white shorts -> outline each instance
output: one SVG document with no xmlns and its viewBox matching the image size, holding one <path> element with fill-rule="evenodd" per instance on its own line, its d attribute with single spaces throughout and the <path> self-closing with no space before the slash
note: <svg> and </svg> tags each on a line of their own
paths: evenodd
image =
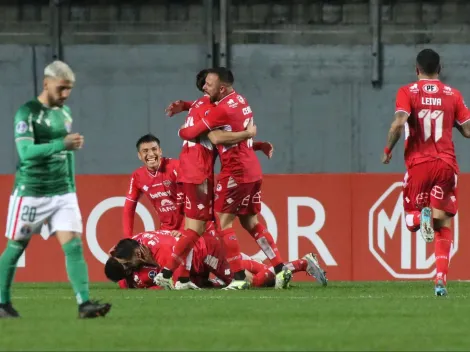
<svg viewBox="0 0 470 352">
<path fill-rule="evenodd" d="M 78 233 L 82 233 L 83 228 L 81 216 L 76 193 L 70 193 L 61 195 L 46 197 L 17 196 L 17 191 L 10 197 L 6 231 L 5 237 L 14 240 L 27 240 L 34 234 L 39 234 L 43 225 L 47 225 L 49 229 L 49 233 L 53 234 L 57 231 L 69 231 Z"/>
</svg>

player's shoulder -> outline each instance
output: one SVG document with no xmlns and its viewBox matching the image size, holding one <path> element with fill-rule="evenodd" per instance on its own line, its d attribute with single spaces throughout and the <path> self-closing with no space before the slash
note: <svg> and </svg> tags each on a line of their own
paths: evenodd
<svg viewBox="0 0 470 352">
<path fill-rule="evenodd" d="M 145 165 L 140 167 L 134 170 L 132 174 L 132 178 L 137 179 L 139 179 L 144 176 L 147 172 Z"/>
<path fill-rule="evenodd" d="M 62 108 L 63 113 L 69 118 L 71 119 L 72 118 L 71 115 L 71 110 L 69 106 L 67 105 L 63 105 Z"/>
<path fill-rule="evenodd" d="M 419 92 L 420 88 L 419 82 L 412 82 L 407 84 L 406 84 L 399 87 L 398 90 L 399 93 L 402 92 L 406 94 L 415 94 Z"/>
<path fill-rule="evenodd" d="M 166 169 L 171 170 L 179 167 L 180 164 L 179 159 L 177 159 L 166 157 L 162 157 L 161 166 L 162 166 Z"/>
<path fill-rule="evenodd" d="M 204 95 L 196 100 L 193 105 L 199 106 L 211 104 L 210 97 L 211 96 L 204 94 L 206 95 Z"/>
<path fill-rule="evenodd" d="M 33 99 L 25 103 L 18 108 L 16 115 L 17 116 L 21 117 L 26 116 L 26 117 L 30 115 L 30 114 L 35 115 L 39 114 L 40 112 L 43 108 L 42 104 L 37 100 Z"/>
</svg>

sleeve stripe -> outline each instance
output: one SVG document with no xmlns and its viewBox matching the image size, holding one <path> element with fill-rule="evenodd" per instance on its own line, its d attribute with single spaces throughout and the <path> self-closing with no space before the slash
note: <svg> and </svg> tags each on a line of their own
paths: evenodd
<svg viewBox="0 0 470 352">
<path fill-rule="evenodd" d="M 205 120 L 203 117 L 202 120 L 206 126 L 207 126 L 209 130 L 213 130 L 212 129 L 209 125 Z"/>
<path fill-rule="evenodd" d="M 30 137 L 19 137 L 15 139 L 15 143 L 16 142 L 23 140 L 33 140 L 34 142 L 34 138 Z"/>
<path fill-rule="evenodd" d="M 470 117 L 468 117 L 465 121 L 461 122 L 460 123 L 457 119 L 457 123 L 460 125 L 462 125 L 470 121 Z"/>
<path fill-rule="evenodd" d="M 399 112 L 403 112 L 407 114 L 409 116 L 410 116 L 410 112 L 407 111 L 402 109 L 399 109 L 395 111 L 395 114 Z"/>
<path fill-rule="evenodd" d="M 132 202 L 137 203 L 137 201 L 129 198 L 127 197 L 126 196 L 126 200 L 128 200 Z"/>
</svg>

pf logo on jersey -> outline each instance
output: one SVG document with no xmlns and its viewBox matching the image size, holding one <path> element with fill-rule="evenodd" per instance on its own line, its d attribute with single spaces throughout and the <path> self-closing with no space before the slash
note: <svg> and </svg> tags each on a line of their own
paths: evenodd
<svg viewBox="0 0 470 352">
<path fill-rule="evenodd" d="M 428 279 L 434 277 L 436 272 L 434 262 L 435 264 L 434 245 L 426 245 L 419 232 L 415 233 L 411 233 L 406 226 L 403 204 L 402 182 L 396 182 L 389 187 L 371 207 L 369 213 L 369 250 L 376 259 L 392 277 L 400 279 Z M 454 241 L 451 253 L 451 257 L 458 251 L 458 213 L 454 218 L 453 223 Z"/>
<path fill-rule="evenodd" d="M 439 92 L 439 89 L 437 85 L 435 84 L 424 84 L 422 88 L 424 92 L 432 94 Z"/>
</svg>

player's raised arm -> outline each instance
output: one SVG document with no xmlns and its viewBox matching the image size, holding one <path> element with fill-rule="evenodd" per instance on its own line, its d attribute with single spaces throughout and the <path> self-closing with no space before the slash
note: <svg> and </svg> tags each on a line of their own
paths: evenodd
<svg viewBox="0 0 470 352">
<path fill-rule="evenodd" d="M 271 159 L 273 155 L 274 149 L 273 145 L 269 142 L 263 141 L 255 141 L 253 144 L 253 149 L 256 151 L 261 151 L 270 159 Z"/>
<path fill-rule="evenodd" d="M 211 131 L 220 127 L 224 125 L 223 121 L 228 117 L 226 112 L 223 108 L 217 107 L 210 110 L 207 116 L 203 118 L 192 126 L 181 128 L 178 132 L 179 137 L 184 140 L 191 140 L 206 132 Z"/>
<path fill-rule="evenodd" d="M 183 111 L 188 111 L 191 107 L 193 105 L 194 101 L 188 101 L 178 100 L 176 101 L 171 103 L 165 110 L 167 116 L 171 117 Z"/>
</svg>

